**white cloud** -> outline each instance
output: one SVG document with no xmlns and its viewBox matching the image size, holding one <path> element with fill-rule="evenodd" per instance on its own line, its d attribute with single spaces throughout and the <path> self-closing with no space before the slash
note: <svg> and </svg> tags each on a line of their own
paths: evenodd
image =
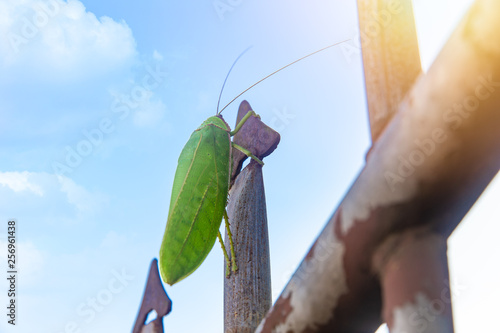
<svg viewBox="0 0 500 333">
<path fill-rule="evenodd" d="M 136 55 L 136 44 L 131 30 L 124 21 L 118 22 L 109 17 L 104 16 L 98 19 L 93 13 L 87 11 L 82 3 L 77 0 L 70 0 L 66 2 L 59 0 L 26 0 L 22 1 L 3 1 L 0 5 L 0 35 L 5 36 L 6 40 L 0 44 L 0 64 L 7 68 L 12 67 L 17 68 L 26 67 L 32 72 L 48 75 L 52 78 L 76 78 L 104 72 L 109 72 L 133 61 Z"/>
<path fill-rule="evenodd" d="M 33 174 L 24 170 L 23 172 L 0 172 L 0 184 L 5 187 L 9 187 L 11 190 L 15 192 L 30 191 L 34 193 L 39 196 L 43 196 L 44 193 L 40 186 L 31 182 L 28 178 Z"/>
<path fill-rule="evenodd" d="M 165 126 L 165 105 L 156 90 L 152 89 L 151 95 L 139 102 L 140 108 L 130 108 L 130 118 L 124 119 L 113 107 L 116 95 L 131 95 L 136 87 L 141 87 L 147 75 L 162 76 L 159 85 L 163 85 L 165 68 L 157 70 L 158 64 L 164 57 L 156 50 L 148 54 L 139 54 L 132 30 L 120 17 L 113 18 L 105 16 L 99 17 L 87 10 L 81 0 L 28 0 L 0 1 L 0 86 L 3 92 L 0 119 L 0 139 L 8 139 L 19 146 L 6 153 L 17 157 L 23 153 L 23 164 L 10 164 L 11 168 L 38 166 L 44 162 L 40 152 L 48 148 L 55 154 L 63 154 L 67 145 L 72 146 L 85 139 L 81 132 L 95 127 L 103 117 L 109 117 L 117 128 L 123 123 L 131 123 L 138 129 Z M 25 191 L 42 195 L 33 188 L 25 187 Z M 107 145 L 115 134 L 104 137 Z M 56 149 L 54 143 L 61 145 Z M 80 210 L 87 209 L 79 205 Z M 12 157 L 12 161 L 20 160 Z"/>
<path fill-rule="evenodd" d="M 85 188 L 77 184 L 71 179 L 65 176 L 55 176 L 59 182 L 61 191 L 66 194 L 68 202 L 76 207 L 78 211 L 84 213 L 88 212 L 92 212 L 106 200 L 104 196 L 93 193 L 88 192 Z"/>
<path fill-rule="evenodd" d="M 29 209 L 29 207 L 50 206 L 54 204 L 62 209 L 67 204 L 74 208 L 79 216 L 86 214 L 92 214 L 99 210 L 102 205 L 108 200 L 103 194 L 88 191 L 83 187 L 77 184 L 71 179 L 65 176 L 60 176 L 43 172 L 38 173 L 34 172 L 23 171 L 21 172 L 0 172 L 0 183 L 4 189 L 0 193 L 0 200 L 8 205 L 9 201 L 13 208 L 16 204 Z M 30 194 L 30 192 L 35 193 L 39 198 L 26 197 L 22 195 Z M 22 196 L 13 196 L 13 192 Z"/>
</svg>

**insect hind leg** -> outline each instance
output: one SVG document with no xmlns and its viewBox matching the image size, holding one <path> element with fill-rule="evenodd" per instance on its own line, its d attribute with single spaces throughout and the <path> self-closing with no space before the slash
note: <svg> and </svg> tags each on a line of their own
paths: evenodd
<svg viewBox="0 0 500 333">
<path fill-rule="evenodd" d="M 263 161 L 261 160 L 250 152 L 249 150 L 233 142 L 232 141 L 232 146 L 236 149 L 240 151 L 246 155 L 254 160 L 262 166 L 264 165 Z"/>
<path fill-rule="evenodd" d="M 222 248 L 226 263 L 226 277 L 229 277 L 230 273 L 230 260 L 227 251 L 223 242 L 222 237 L 220 232 L 219 230 L 217 236 L 220 243 L 221 247 Z"/>
<path fill-rule="evenodd" d="M 225 208 L 224 213 L 224 217 L 226 229 L 227 231 L 230 244 L 231 257 L 232 271 L 235 272 L 239 269 L 238 268 L 236 262 L 236 258 L 235 254 L 234 245 L 232 237 L 232 233 L 231 233 L 229 221 L 227 211 Z"/>
</svg>

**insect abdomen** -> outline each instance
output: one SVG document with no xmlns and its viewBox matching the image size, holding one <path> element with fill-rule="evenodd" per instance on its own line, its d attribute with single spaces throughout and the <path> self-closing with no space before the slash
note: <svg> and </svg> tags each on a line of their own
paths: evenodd
<svg viewBox="0 0 500 333">
<path fill-rule="evenodd" d="M 167 283 L 174 284 L 190 274 L 202 263 L 212 248 L 216 239 L 226 204 L 229 185 L 230 169 L 230 137 L 228 131 L 209 121 L 212 117 L 200 126 L 191 136 L 180 155 L 174 181 L 167 224 L 160 252 L 160 269 L 162 276 Z"/>
</svg>

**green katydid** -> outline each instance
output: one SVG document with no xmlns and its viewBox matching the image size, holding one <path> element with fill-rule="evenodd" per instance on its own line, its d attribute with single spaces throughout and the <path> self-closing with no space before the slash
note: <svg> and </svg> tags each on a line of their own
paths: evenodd
<svg viewBox="0 0 500 333">
<path fill-rule="evenodd" d="M 160 250 L 159 266 L 161 275 L 164 281 L 171 285 L 178 282 L 195 271 L 205 259 L 213 247 L 216 239 L 219 239 L 227 262 L 226 275 L 230 274 L 230 264 L 233 272 L 237 270 L 236 258 L 231 234 L 226 209 L 232 166 L 231 148 L 238 149 L 262 165 L 264 163 L 248 150 L 231 142 L 231 136 L 237 133 L 248 119 L 252 116 L 257 116 L 254 111 L 249 111 L 232 131 L 222 117 L 221 112 L 230 104 L 245 92 L 264 80 L 291 65 L 303 59 L 326 49 L 342 43 L 340 42 L 326 47 L 303 57 L 279 69 L 252 85 L 237 96 L 213 116 L 204 121 L 192 134 L 181 153 L 174 179 L 167 223 Z M 231 256 L 230 260 L 219 230 L 223 217 L 229 238 Z M 228 76 L 231 71 L 238 58 L 228 72 Z"/>
<path fill-rule="evenodd" d="M 250 111 L 243 119 L 233 133 L 220 115 L 213 116 L 207 119 L 191 136 L 180 155 L 174 181 L 167 224 L 160 252 L 160 269 L 162 276 L 166 282 L 172 285 L 193 272 L 204 260 L 212 248 L 217 237 L 222 241 L 219 230 L 223 215 L 228 229 L 228 221 L 225 209 L 228 195 L 231 172 L 231 136 L 235 134 L 243 124 L 254 112 Z M 234 247 L 230 235 L 230 242 L 233 272 L 237 269 L 235 261 Z M 260 160 L 244 149 L 242 151 L 248 154 L 262 164 Z M 228 255 L 223 245 L 224 255 L 228 261 Z"/>
</svg>

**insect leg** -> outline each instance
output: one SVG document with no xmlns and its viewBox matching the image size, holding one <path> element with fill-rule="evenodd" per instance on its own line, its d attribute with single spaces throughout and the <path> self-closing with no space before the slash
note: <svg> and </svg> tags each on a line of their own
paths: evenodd
<svg viewBox="0 0 500 333">
<path fill-rule="evenodd" d="M 224 256 L 226 260 L 226 277 L 229 277 L 230 273 L 230 260 L 228 254 L 224 245 L 220 231 L 218 231 L 218 235 L 217 236 L 224 254 Z M 231 242 L 232 244 L 232 239 Z M 231 249 L 232 251 L 232 248 Z"/>
<path fill-rule="evenodd" d="M 235 143 L 232 143 L 232 146 L 246 155 L 254 160 L 262 166 L 264 165 L 263 161 L 259 159 L 259 158 L 254 155 L 248 150 L 247 149 L 240 146 Z"/>
<path fill-rule="evenodd" d="M 232 234 L 230 230 L 229 220 L 228 217 L 227 211 L 225 208 L 224 213 L 224 217 L 226 229 L 228 233 L 228 239 L 229 237 L 231 255 L 232 271 L 235 272 L 239 269 L 238 268 L 236 264 L 235 253 L 234 249 L 234 245 L 232 237 Z"/>
<path fill-rule="evenodd" d="M 247 112 L 247 113 L 236 126 L 234 130 L 230 132 L 230 136 L 234 136 L 241 128 L 244 124 L 252 115 L 260 118 L 253 110 L 251 110 Z"/>
</svg>

